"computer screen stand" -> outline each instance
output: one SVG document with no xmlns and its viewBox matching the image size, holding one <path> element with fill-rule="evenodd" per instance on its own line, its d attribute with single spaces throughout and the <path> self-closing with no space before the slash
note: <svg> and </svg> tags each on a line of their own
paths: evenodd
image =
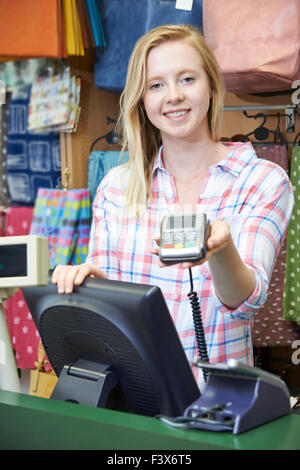
<svg viewBox="0 0 300 470">
<path fill-rule="evenodd" d="M 51 399 L 76 403 L 96 407 L 106 407 L 108 396 L 110 392 L 117 384 L 117 376 L 108 368 L 110 366 L 83 359 L 79 359 L 71 365 L 65 365 L 60 373 L 58 381 L 52 394 Z"/>
</svg>

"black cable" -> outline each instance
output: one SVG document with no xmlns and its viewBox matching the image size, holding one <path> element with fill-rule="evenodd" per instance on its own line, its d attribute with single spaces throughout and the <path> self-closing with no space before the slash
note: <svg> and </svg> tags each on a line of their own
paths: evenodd
<svg viewBox="0 0 300 470">
<path fill-rule="evenodd" d="M 191 268 L 189 268 L 189 272 L 190 280 L 191 290 L 188 294 L 189 299 L 190 298 L 192 310 L 195 333 L 199 356 L 202 361 L 209 362 L 205 337 L 202 320 L 200 305 L 199 300 L 197 294 L 194 290 L 193 285 L 193 280 L 192 275 Z M 207 382 L 207 376 L 208 374 L 206 370 L 202 369 L 203 375 L 205 382 Z"/>
<path fill-rule="evenodd" d="M 162 415 L 158 415 L 155 417 L 159 419 L 164 423 L 174 428 L 185 429 L 207 429 L 210 425 L 212 430 L 217 426 L 222 426 L 222 430 L 233 430 L 234 422 L 233 420 L 229 418 L 225 420 L 210 419 L 206 417 L 202 417 L 200 413 L 199 416 L 192 417 L 186 416 L 182 416 L 174 418 Z"/>
</svg>

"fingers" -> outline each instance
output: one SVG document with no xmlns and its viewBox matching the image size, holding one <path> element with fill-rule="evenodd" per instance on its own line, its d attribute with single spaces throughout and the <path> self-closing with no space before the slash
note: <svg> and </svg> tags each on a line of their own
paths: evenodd
<svg viewBox="0 0 300 470">
<path fill-rule="evenodd" d="M 188 268 L 205 263 L 207 261 L 213 256 L 224 249 L 228 243 L 230 239 L 230 229 L 228 223 L 221 220 L 217 220 L 212 223 L 210 227 L 209 236 L 207 240 L 207 249 L 205 258 L 204 258 L 199 261 L 194 263 L 188 262 L 183 263 L 182 266 L 184 268 Z"/>
<path fill-rule="evenodd" d="M 211 224 L 210 233 L 207 242 L 207 248 L 210 250 L 223 248 L 224 245 L 229 241 L 230 235 L 230 229 L 228 223 L 224 221 L 220 220 L 216 220 Z"/>
<path fill-rule="evenodd" d="M 155 255 L 158 255 L 159 254 L 160 238 L 161 237 L 156 237 L 158 238 L 154 238 L 154 243 L 155 241 L 156 246 L 153 246 L 152 250 L 151 248 L 151 253 Z"/>
<path fill-rule="evenodd" d="M 67 293 L 67 294 L 72 293 L 75 282 L 76 278 L 77 278 L 76 284 L 79 285 L 79 281 L 81 278 L 83 283 L 82 275 L 78 277 L 77 276 L 80 271 L 81 265 L 77 266 L 66 266 L 58 265 L 55 269 L 52 276 L 52 282 L 57 285 L 58 289 L 58 293 L 62 294 Z"/>
<path fill-rule="evenodd" d="M 98 278 L 106 278 L 105 274 L 96 266 L 90 265 L 85 263 L 83 264 L 74 266 L 66 265 L 68 266 L 58 265 L 54 271 L 52 277 L 52 283 L 57 285 L 59 295 L 60 294 L 68 294 L 72 293 L 75 285 L 77 286 L 82 284 L 87 277 L 92 275 Z"/>
</svg>

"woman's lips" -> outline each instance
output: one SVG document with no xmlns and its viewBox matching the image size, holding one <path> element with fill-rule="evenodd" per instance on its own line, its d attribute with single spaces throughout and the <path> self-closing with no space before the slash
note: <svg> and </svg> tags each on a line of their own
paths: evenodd
<svg viewBox="0 0 300 470">
<path fill-rule="evenodd" d="M 176 120 L 180 119 L 191 111 L 188 109 L 184 110 L 178 110 L 170 111 L 163 113 L 165 117 L 170 118 L 168 119 Z"/>
</svg>

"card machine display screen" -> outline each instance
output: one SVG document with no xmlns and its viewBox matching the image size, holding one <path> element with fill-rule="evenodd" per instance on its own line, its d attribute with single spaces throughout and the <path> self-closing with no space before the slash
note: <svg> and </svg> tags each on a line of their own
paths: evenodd
<svg viewBox="0 0 300 470">
<path fill-rule="evenodd" d="M 20 277 L 27 276 L 27 244 L 17 244 L 15 245 L 10 245 L 0 246 L 0 277 Z"/>
</svg>

